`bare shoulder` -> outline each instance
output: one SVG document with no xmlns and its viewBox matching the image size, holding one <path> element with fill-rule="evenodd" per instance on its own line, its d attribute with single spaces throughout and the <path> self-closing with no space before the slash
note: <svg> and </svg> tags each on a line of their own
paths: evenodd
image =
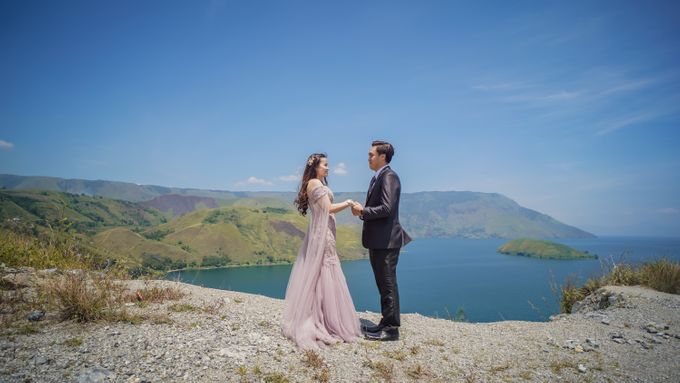
<svg viewBox="0 0 680 383">
<path fill-rule="evenodd" d="M 307 192 L 310 193 L 315 189 L 320 186 L 322 186 L 322 182 L 319 180 L 315 178 L 309 181 L 307 187 Z"/>
</svg>

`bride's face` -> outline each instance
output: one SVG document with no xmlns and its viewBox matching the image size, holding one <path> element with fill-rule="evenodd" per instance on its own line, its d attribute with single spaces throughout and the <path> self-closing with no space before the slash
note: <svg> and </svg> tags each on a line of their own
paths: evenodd
<svg viewBox="0 0 680 383">
<path fill-rule="evenodd" d="M 329 172 L 328 167 L 328 162 L 327 158 L 321 158 L 319 163 L 316 169 L 316 172 L 317 178 L 322 178 L 327 177 Z"/>
</svg>

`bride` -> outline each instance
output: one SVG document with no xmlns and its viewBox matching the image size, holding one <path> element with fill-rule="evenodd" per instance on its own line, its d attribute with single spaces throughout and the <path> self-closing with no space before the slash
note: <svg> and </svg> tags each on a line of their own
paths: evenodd
<svg viewBox="0 0 680 383">
<path fill-rule="evenodd" d="M 300 188 L 295 203 L 300 213 L 305 216 L 309 207 L 311 213 L 309 225 L 291 272 L 286 292 L 281 326 L 283 334 L 295 342 L 302 349 L 313 349 L 326 344 L 355 341 L 361 334 L 360 321 L 353 304 L 336 250 L 336 223 L 334 214 L 354 205 L 352 200 L 333 204 L 333 194 L 326 182 L 328 171 L 328 162 L 325 154 L 316 153 L 309 156 L 304 171 Z"/>
</svg>

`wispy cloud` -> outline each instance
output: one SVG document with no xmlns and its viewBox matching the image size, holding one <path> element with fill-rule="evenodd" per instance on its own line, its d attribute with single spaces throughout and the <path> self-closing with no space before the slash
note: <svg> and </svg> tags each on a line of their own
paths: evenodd
<svg viewBox="0 0 680 383">
<path fill-rule="evenodd" d="M 680 210 L 679 210 L 675 208 L 668 207 L 666 208 L 657 209 L 656 212 L 662 214 L 669 214 L 671 215 L 680 214 Z"/>
<path fill-rule="evenodd" d="M 602 126 L 596 135 L 604 135 L 615 131 L 623 128 L 629 126 L 653 120 L 666 114 L 667 113 L 655 112 L 640 112 L 640 113 L 628 116 L 618 119 L 602 124 Z"/>
<path fill-rule="evenodd" d="M 537 79 L 532 74 L 525 79 L 517 81 L 499 81 L 471 86 L 473 90 L 485 92 L 500 97 L 495 100 L 507 103 L 524 103 L 530 106 L 551 106 L 556 103 L 574 100 L 591 104 L 602 99 L 648 88 L 653 85 L 676 77 L 674 73 L 645 78 L 637 78 L 633 76 L 628 76 L 625 72 L 611 68 L 601 68 L 585 74 L 569 79 L 570 89 L 564 89 L 564 73 L 555 73 L 543 79 Z"/>
<path fill-rule="evenodd" d="M 524 82 L 501 82 L 499 83 L 484 84 L 476 85 L 472 86 L 472 89 L 476 90 L 485 91 L 511 91 L 530 88 L 535 85 Z"/>
<path fill-rule="evenodd" d="M 654 79 L 642 79 L 640 80 L 625 80 L 615 84 L 612 84 L 596 93 L 594 94 L 598 97 L 603 97 L 619 93 L 633 91 L 644 88 L 657 81 Z"/>
<path fill-rule="evenodd" d="M 346 175 L 348 172 L 348 171 L 345 164 L 341 162 L 336 165 L 333 170 L 334 174 L 342 176 Z"/>
<path fill-rule="evenodd" d="M 242 181 L 238 181 L 235 185 L 238 186 L 256 186 L 273 185 L 273 183 L 264 179 L 257 178 L 257 177 L 252 176 L 247 179 Z"/>
<path fill-rule="evenodd" d="M 0 140 L 0 149 L 5 150 L 11 150 L 14 146 L 14 144 L 10 142 L 4 140 Z"/>
<path fill-rule="evenodd" d="M 583 94 L 581 91 L 560 91 L 555 93 L 541 94 L 518 94 L 506 97 L 501 100 L 508 102 L 520 102 L 543 103 L 556 102 L 570 100 L 575 99 L 579 97 Z"/>
</svg>

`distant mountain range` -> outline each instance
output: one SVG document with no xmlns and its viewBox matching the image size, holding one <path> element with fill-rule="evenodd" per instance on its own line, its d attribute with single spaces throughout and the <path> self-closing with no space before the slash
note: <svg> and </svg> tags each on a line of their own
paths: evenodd
<svg viewBox="0 0 680 383">
<path fill-rule="evenodd" d="M 535 238 L 570 238 L 595 237 L 590 233 L 560 222 L 547 215 L 521 206 L 514 201 L 500 194 L 462 191 L 403 193 L 400 214 L 401 223 L 413 237 L 508 238 L 528 237 Z M 234 192 L 230 191 L 177 188 L 110 181 L 10 175 L 0 175 L 0 187 L 7 189 L 23 189 L 46 190 L 103 197 L 139 203 L 140 207 L 151 208 L 164 212 L 169 219 L 187 213 L 225 206 L 260 208 L 266 207 L 281 208 L 294 211 L 293 201 L 295 192 Z M 338 201 L 350 198 L 363 202 L 365 198 L 365 192 L 335 192 Z M 339 224 L 358 227 L 361 223 L 349 214 L 343 213 L 337 215 Z"/>
</svg>

